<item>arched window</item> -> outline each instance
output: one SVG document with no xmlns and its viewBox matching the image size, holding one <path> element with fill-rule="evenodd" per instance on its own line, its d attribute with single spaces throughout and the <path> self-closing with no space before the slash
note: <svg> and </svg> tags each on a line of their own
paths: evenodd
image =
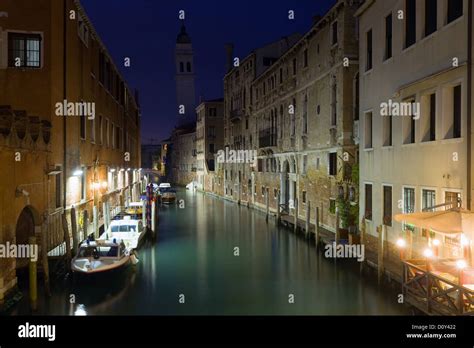
<svg viewBox="0 0 474 348">
<path fill-rule="evenodd" d="M 191 63 L 189 62 L 188 61 L 186 65 L 187 69 L 187 72 L 191 72 Z"/>
</svg>

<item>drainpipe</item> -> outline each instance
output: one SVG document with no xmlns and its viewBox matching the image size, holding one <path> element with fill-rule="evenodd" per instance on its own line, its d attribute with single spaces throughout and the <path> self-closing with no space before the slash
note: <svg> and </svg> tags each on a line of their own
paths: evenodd
<svg viewBox="0 0 474 348">
<path fill-rule="evenodd" d="M 468 1 L 468 31 L 467 35 L 468 45 L 467 43 L 468 51 L 467 80 L 467 166 L 468 170 L 467 181 L 467 209 L 471 211 L 472 203 L 471 205 L 472 193 L 471 191 L 472 187 L 472 150 L 471 148 L 472 144 L 472 86 L 472 63 L 473 65 L 472 56 L 472 43 L 473 39 L 472 30 L 473 29 L 472 22 L 472 11 L 473 13 L 472 1 Z"/>
<path fill-rule="evenodd" d="M 63 0 L 64 7 L 63 18 L 63 100 L 67 100 L 67 47 L 66 49 L 67 41 L 67 23 L 68 17 L 67 4 L 68 0 Z M 66 122 L 66 117 L 63 117 L 63 205 L 66 210 L 66 193 L 67 175 L 66 177 L 67 169 L 67 156 L 66 152 L 67 146 L 67 142 L 66 129 L 67 131 Z"/>
</svg>

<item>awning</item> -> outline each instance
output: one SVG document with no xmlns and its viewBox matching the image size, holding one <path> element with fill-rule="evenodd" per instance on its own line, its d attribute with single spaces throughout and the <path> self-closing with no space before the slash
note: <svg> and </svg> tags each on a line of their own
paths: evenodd
<svg viewBox="0 0 474 348">
<path fill-rule="evenodd" d="M 450 210 L 430 212 L 422 212 L 406 214 L 398 214 L 394 216 L 394 219 L 399 222 L 404 222 L 420 228 L 430 229 L 437 232 L 447 234 L 453 234 L 464 233 L 471 237 L 474 236 L 474 213 L 466 210 L 454 209 L 455 210 Z"/>
</svg>

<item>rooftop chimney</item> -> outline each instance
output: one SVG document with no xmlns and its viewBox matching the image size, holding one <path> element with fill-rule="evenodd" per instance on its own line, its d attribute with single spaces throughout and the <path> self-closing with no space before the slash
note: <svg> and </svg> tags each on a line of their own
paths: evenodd
<svg viewBox="0 0 474 348">
<path fill-rule="evenodd" d="M 226 72 L 229 72 L 233 67 L 233 53 L 234 45 L 231 43 L 227 43 L 223 46 L 225 46 L 226 54 L 226 60 L 227 58 L 226 65 Z"/>
</svg>

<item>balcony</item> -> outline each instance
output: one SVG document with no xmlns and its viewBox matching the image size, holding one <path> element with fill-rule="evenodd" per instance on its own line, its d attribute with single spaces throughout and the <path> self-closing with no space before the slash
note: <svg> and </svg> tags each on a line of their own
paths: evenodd
<svg viewBox="0 0 474 348">
<path fill-rule="evenodd" d="M 233 123 L 240 122 L 242 118 L 243 114 L 242 110 L 232 110 L 230 113 L 230 121 Z"/>
<path fill-rule="evenodd" d="M 259 132 L 259 148 L 272 147 L 277 146 L 277 135 L 272 132 L 272 129 L 266 129 Z"/>
</svg>

